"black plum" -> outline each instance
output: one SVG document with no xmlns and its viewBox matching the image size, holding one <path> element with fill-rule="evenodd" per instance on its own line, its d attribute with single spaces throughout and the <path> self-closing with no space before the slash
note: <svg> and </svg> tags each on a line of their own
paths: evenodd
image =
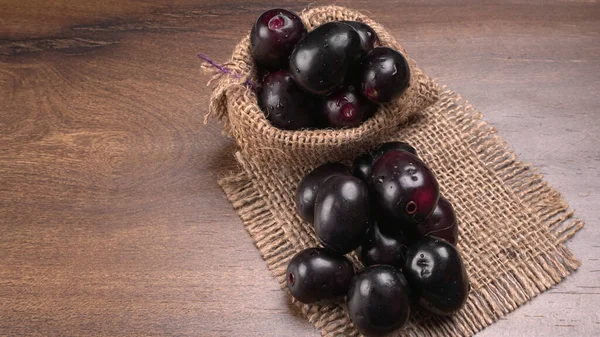
<svg viewBox="0 0 600 337">
<path fill-rule="evenodd" d="M 377 223 L 374 223 L 370 228 L 366 235 L 366 237 L 361 246 L 361 252 L 360 256 L 361 260 L 365 266 L 369 266 L 378 264 L 387 265 L 391 265 L 400 268 L 403 266 L 408 247 L 408 238 L 401 233 L 390 235 L 382 232 Z"/>
<path fill-rule="evenodd" d="M 399 229 L 407 232 L 412 231 L 417 224 L 423 222 L 433 211 L 437 204 L 439 197 L 439 188 L 437 180 L 427 165 L 416 156 L 406 151 L 392 150 L 380 157 L 373 165 L 369 181 L 376 203 L 385 216 L 399 224 L 409 228 Z"/>
<path fill-rule="evenodd" d="M 378 336 L 402 327 L 408 320 L 410 313 L 409 291 L 405 277 L 395 267 L 382 265 L 368 267 L 354 277 L 347 295 L 347 305 L 349 314 L 354 324 L 361 333 L 367 336 Z"/>
<path fill-rule="evenodd" d="M 417 231 L 420 236 L 424 236 L 429 235 L 444 239 L 453 245 L 456 245 L 458 237 L 458 229 L 455 212 L 450 202 L 442 196 L 440 196 L 436 207 L 431 215 L 422 223 L 417 226 Z"/>
<path fill-rule="evenodd" d="M 258 98 L 259 104 L 265 113 L 268 120 L 277 128 L 288 130 L 296 130 L 315 126 L 314 108 L 316 104 L 314 98 L 302 91 L 291 78 L 289 70 L 281 70 L 280 71 L 272 73 L 265 77 L 260 89 Z"/>
<path fill-rule="evenodd" d="M 358 177 L 366 181 L 370 177 L 373 164 L 376 161 L 384 154 L 392 150 L 401 150 L 409 152 L 415 155 L 417 155 L 416 149 L 407 143 L 403 142 L 388 142 L 380 145 L 375 148 L 364 153 L 355 158 L 353 165 L 353 174 Z"/>
<path fill-rule="evenodd" d="M 317 237 L 323 246 L 341 254 L 345 254 L 357 248 L 361 242 L 370 225 L 369 218 L 369 196 L 367 184 L 355 177 L 344 175 L 336 175 L 326 180 L 319 190 L 315 204 L 314 218 L 315 232 Z"/>
<path fill-rule="evenodd" d="M 374 30 L 368 25 L 364 23 L 355 21 L 339 21 L 345 24 L 350 25 L 360 35 L 362 47 L 365 52 L 369 51 L 380 44 L 379 38 Z"/>
<path fill-rule="evenodd" d="M 330 22 L 322 25 L 305 35 L 296 45 L 290 57 L 289 68 L 294 79 L 303 89 L 314 94 L 324 96 L 332 93 L 342 87 L 349 69 L 357 65 L 364 52 L 359 35 L 351 26 L 338 22 Z"/>
<path fill-rule="evenodd" d="M 260 15 L 251 30 L 251 48 L 253 57 L 258 65 L 272 71 L 287 68 L 288 64 L 289 56 L 297 42 L 306 34 L 306 29 L 302 21 L 296 14 L 284 9 L 271 9 Z"/>
<path fill-rule="evenodd" d="M 432 313 L 439 315 L 450 315 L 461 309 L 467 299 L 470 289 L 470 285 L 467 273 L 461 257 L 456 248 L 447 241 L 434 237 L 426 236 L 411 247 L 408 252 L 404 268 L 404 273 L 420 306 Z"/>
<path fill-rule="evenodd" d="M 336 175 L 352 175 L 348 167 L 340 163 L 326 163 L 316 168 L 307 174 L 301 181 L 296 193 L 296 201 L 297 209 L 301 217 L 310 223 L 313 223 L 314 219 L 314 215 L 315 203 L 320 186 L 329 178 Z"/>
<path fill-rule="evenodd" d="M 354 127 L 359 125 L 367 118 L 373 114 L 377 107 L 372 103 L 357 93 L 354 87 L 350 86 L 337 91 L 323 100 L 322 111 L 321 111 L 328 126 L 335 128 Z"/>
<path fill-rule="evenodd" d="M 364 62 L 361 82 L 363 95 L 375 103 L 385 103 L 390 102 L 398 97 L 408 88 L 410 81 L 410 69 L 407 60 L 402 54 L 395 50 L 387 47 L 378 47 L 373 49 L 368 53 Z"/>
<path fill-rule="evenodd" d="M 295 255 L 290 262 L 287 269 L 287 286 L 293 296 L 302 303 L 311 303 L 331 300 L 346 294 L 354 273 L 353 265 L 347 258 L 323 248 L 308 248 Z"/>
</svg>

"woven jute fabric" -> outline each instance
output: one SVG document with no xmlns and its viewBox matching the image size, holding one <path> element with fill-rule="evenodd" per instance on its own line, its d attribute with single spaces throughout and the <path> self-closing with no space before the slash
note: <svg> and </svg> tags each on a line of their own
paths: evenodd
<svg viewBox="0 0 600 337">
<path fill-rule="evenodd" d="M 217 84 L 211 97 L 209 112 L 222 121 L 226 130 L 236 139 L 240 149 L 245 155 L 276 162 L 282 161 L 302 167 L 306 169 L 324 161 L 340 161 L 350 154 L 355 155 L 363 149 L 374 146 L 392 134 L 398 125 L 407 121 L 409 117 L 436 101 L 438 97 L 437 87 L 432 80 L 423 73 L 400 45 L 378 24 L 360 13 L 335 6 L 327 6 L 304 11 L 301 15 L 308 31 L 325 22 L 344 20 L 362 21 L 370 25 L 377 33 L 382 44 L 400 51 L 408 60 L 411 75 L 409 88 L 395 101 L 381 108 L 374 116 L 358 127 L 349 129 L 326 129 L 297 131 L 281 130 L 271 125 L 258 105 L 255 90 L 247 85 L 246 80 L 256 81 L 256 69 L 251 54 L 248 35 L 235 47 L 231 60 L 224 65 L 240 78 L 220 73 L 213 79 Z"/>
<path fill-rule="evenodd" d="M 522 163 L 490 126 L 481 119 L 482 115 L 458 95 L 425 76 L 411 59 L 411 87 L 398 101 L 381 108 L 373 118 L 358 128 L 345 130 L 283 131 L 272 128 L 258 107 L 253 89 L 243 82 L 256 76 L 249 52 L 247 36 L 237 47 L 228 66 L 238 78 L 218 75 L 209 110 L 221 120 L 238 145 L 235 156 L 239 164 L 238 171 L 224 173 L 219 183 L 273 273 L 284 289 L 286 268 L 289 261 L 299 250 L 319 245 L 312 227 L 297 215 L 294 195 L 300 179 L 314 167 L 327 161 L 338 160 L 349 163 L 354 155 L 377 143 L 395 140 L 407 141 L 417 148 L 420 156 L 432 169 L 440 184 L 441 193 L 455 206 L 459 226 L 459 249 L 465 262 L 472 286 L 466 306 L 451 317 L 435 317 L 415 309 L 407 326 L 392 334 L 400 336 L 470 336 L 560 281 L 579 266 L 579 262 L 563 244 L 583 226 L 557 192 L 530 166 Z M 306 305 L 289 298 L 301 312 L 325 336 L 359 336 L 342 302 L 325 305 Z M 309 29 L 330 20 L 358 20 L 366 22 L 376 30 L 383 43 L 406 53 L 382 27 L 359 13 L 339 7 L 329 6 L 307 10 L 301 15 Z M 351 258 L 358 268 L 362 267 L 355 254 Z"/>
</svg>

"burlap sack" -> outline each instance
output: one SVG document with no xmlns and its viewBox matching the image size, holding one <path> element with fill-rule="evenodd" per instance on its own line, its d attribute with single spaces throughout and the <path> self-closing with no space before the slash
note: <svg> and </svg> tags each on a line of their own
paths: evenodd
<svg viewBox="0 0 600 337">
<path fill-rule="evenodd" d="M 235 139 L 243 152 L 254 157 L 261 157 L 277 161 L 283 160 L 306 167 L 311 167 L 320 162 L 342 160 L 350 154 L 357 154 L 360 150 L 374 146 L 393 133 L 398 125 L 404 122 L 411 115 L 436 101 L 438 97 L 437 88 L 432 80 L 426 76 L 406 54 L 405 50 L 378 24 L 357 12 L 331 6 L 312 9 L 303 13 L 302 18 L 309 31 L 327 21 L 350 20 L 362 21 L 370 25 L 377 33 L 383 45 L 392 47 L 402 52 L 407 58 L 411 71 L 410 85 L 406 92 L 394 102 L 379 109 L 373 117 L 358 127 L 350 129 L 299 131 L 281 130 L 271 125 L 257 104 L 257 97 L 252 87 L 246 84 L 246 80 L 256 82 L 256 71 L 250 50 L 249 35 L 236 46 L 231 61 L 225 66 L 238 75 L 239 79 L 227 74 L 220 73 L 217 77 L 219 81 L 212 95 L 209 113 L 214 114 L 223 121 L 225 126 Z"/>
<path fill-rule="evenodd" d="M 300 180 L 311 168 L 330 160 L 350 161 L 355 154 L 377 143 L 393 140 L 406 140 L 418 149 L 420 155 L 436 174 L 441 186 L 441 191 L 455 206 L 459 224 L 459 245 L 470 276 L 472 288 L 467 304 L 460 312 L 450 317 L 436 317 L 417 311 L 412 315 L 408 326 L 393 334 L 400 336 L 470 336 L 538 294 L 560 281 L 580 264 L 562 243 L 583 226 L 559 195 L 530 167 L 520 162 L 494 130 L 480 119 L 481 115 L 456 94 L 438 85 L 423 74 L 411 59 L 411 87 L 400 100 L 382 108 L 372 119 L 357 128 L 345 130 L 285 131 L 272 128 L 257 105 L 255 92 L 245 82 L 255 78 L 247 36 L 236 48 L 228 67 L 234 71 L 234 75 L 219 76 L 211 100 L 210 112 L 220 118 L 236 140 L 239 150 L 234 153 L 239 164 L 239 171 L 226 173 L 219 182 L 274 275 L 284 288 L 287 263 L 295 253 L 305 248 L 317 245 L 313 227 L 301 219 L 296 213 L 294 194 Z M 341 302 L 322 306 L 302 304 L 289 299 L 301 308 L 301 312 L 326 336 L 359 336 Z M 309 29 L 330 20 L 358 20 L 366 22 L 375 29 L 384 44 L 404 51 L 382 27 L 359 13 L 339 7 L 329 6 L 307 10 L 301 15 Z M 351 259 L 360 267 L 355 255 Z"/>
</svg>

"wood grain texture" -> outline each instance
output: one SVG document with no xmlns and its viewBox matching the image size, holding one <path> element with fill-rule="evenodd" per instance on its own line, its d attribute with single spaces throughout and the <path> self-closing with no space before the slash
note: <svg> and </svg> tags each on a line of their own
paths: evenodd
<svg viewBox="0 0 600 337">
<path fill-rule="evenodd" d="M 309 2 L 175 1 L 109 1 L 93 3 L 82 1 L 26 2 L 0 1 L 0 300 L 0 335 L 74 335 L 317 336 L 317 331 L 296 314 L 270 273 L 216 183 L 217 171 L 234 165 L 231 141 L 221 136 L 218 124 L 202 125 L 210 92 L 204 85 L 208 78 L 201 74 L 195 54 L 198 50 L 224 61 L 260 11 L 277 6 L 300 10 Z M 600 6 L 595 2 L 552 1 L 537 5 L 522 1 L 480 3 L 476 1 L 397 2 L 339 1 L 335 2 L 366 12 L 392 32 L 425 71 L 469 99 L 513 146 L 524 161 L 534 163 L 588 224 L 568 245 L 584 265 L 565 281 L 481 332 L 479 336 L 600 336 L 600 214 L 597 205 L 600 200 L 600 118 L 598 92 L 600 88 Z"/>
</svg>

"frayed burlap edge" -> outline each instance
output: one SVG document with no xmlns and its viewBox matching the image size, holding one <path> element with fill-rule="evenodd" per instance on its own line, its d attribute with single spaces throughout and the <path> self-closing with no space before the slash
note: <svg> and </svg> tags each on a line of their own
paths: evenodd
<svg viewBox="0 0 600 337">
<path fill-rule="evenodd" d="M 409 336 L 425 335 L 432 336 L 471 336 L 562 280 L 581 264 L 563 244 L 583 227 L 583 222 L 577 218 L 558 192 L 552 188 L 532 166 L 521 162 L 505 141 L 496 134 L 496 130 L 481 119 L 482 115 L 457 94 L 440 87 L 440 101 L 433 108 L 439 109 L 468 136 L 469 147 L 478 158 L 527 209 L 528 213 L 540 220 L 547 227 L 544 231 L 555 244 L 553 248 L 529 257 L 529 263 L 523 263 L 518 268 L 510 267 L 497 279 L 472 292 L 465 308 L 450 318 L 425 318 L 419 326 L 410 330 Z M 241 170 L 227 174 L 218 181 L 262 255 L 272 273 L 284 288 L 286 264 L 296 251 L 281 227 L 267 202 L 254 185 L 252 175 L 240 153 L 236 155 Z M 304 316 L 325 336 L 359 336 L 346 314 L 337 304 L 322 306 L 305 306 L 296 302 Z"/>
</svg>

